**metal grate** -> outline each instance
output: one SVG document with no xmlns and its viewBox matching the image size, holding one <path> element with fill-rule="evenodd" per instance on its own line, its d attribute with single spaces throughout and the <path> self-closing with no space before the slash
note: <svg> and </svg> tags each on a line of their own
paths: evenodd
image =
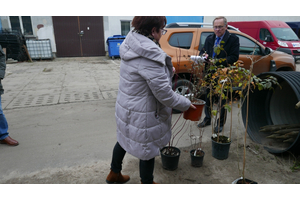
<svg viewBox="0 0 300 200">
<path fill-rule="evenodd" d="M 43 40 L 26 40 L 27 49 L 32 59 L 53 59 L 52 52 L 52 50 L 51 46 L 50 39 L 45 39 Z"/>
</svg>

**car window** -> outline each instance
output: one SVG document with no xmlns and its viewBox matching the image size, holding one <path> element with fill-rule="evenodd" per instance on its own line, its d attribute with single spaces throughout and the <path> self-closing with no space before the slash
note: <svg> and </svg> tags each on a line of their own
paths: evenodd
<svg viewBox="0 0 300 200">
<path fill-rule="evenodd" d="M 277 39 L 285 41 L 299 41 L 298 37 L 295 33 L 291 28 L 271 28 L 271 29 L 276 37 L 277 37 Z"/>
<path fill-rule="evenodd" d="M 171 35 L 169 42 L 170 45 L 176 47 L 187 49 L 190 49 L 193 36 L 193 33 L 191 32 L 185 32 L 183 33 L 175 33 Z"/>
<path fill-rule="evenodd" d="M 260 31 L 260 35 L 259 33 L 260 40 L 264 41 L 268 41 L 268 37 L 271 38 L 272 38 L 271 34 L 268 29 L 261 28 Z M 270 40 L 273 41 L 273 39 Z"/>
<path fill-rule="evenodd" d="M 208 36 L 214 32 L 202 32 L 201 34 L 199 48 L 198 50 L 201 51 L 204 46 L 205 41 Z"/>
<path fill-rule="evenodd" d="M 257 44 L 253 41 L 249 39 L 248 38 L 241 35 L 235 34 L 235 35 L 239 37 L 240 47 L 240 54 L 249 55 L 253 53 L 254 50 L 254 55 L 259 55 L 261 54 L 261 50 Z M 214 32 L 202 32 L 200 39 L 199 50 L 200 52 L 204 45 L 205 41 L 208 36 Z"/>
<path fill-rule="evenodd" d="M 255 41 L 253 41 L 248 38 L 238 34 L 234 34 L 239 37 L 240 49 L 240 54 L 247 55 L 251 55 L 254 51 L 254 55 L 261 55 L 261 51 L 260 46 L 255 43 Z"/>
</svg>

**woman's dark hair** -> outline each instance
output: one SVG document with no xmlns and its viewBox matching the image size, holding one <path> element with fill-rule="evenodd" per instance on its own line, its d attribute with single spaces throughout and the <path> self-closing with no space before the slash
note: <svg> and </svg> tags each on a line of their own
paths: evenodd
<svg viewBox="0 0 300 200">
<path fill-rule="evenodd" d="M 166 17 L 164 16 L 135 16 L 132 21 L 132 28 L 133 26 L 135 31 L 136 30 L 150 34 L 153 27 L 155 27 L 157 32 L 161 29 L 164 28 L 167 22 Z"/>
</svg>

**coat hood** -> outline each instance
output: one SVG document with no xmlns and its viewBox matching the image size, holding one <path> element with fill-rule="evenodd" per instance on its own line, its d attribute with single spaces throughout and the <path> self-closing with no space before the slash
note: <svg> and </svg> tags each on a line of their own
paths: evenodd
<svg viewBox="0 0 300 200">
<path fill-rule="evenodd" d="M 128 33 L 128 34 L 123 42 L 120 47 L 120 57 L 124 60 L 129 60 L 134 59 L 140 57 L 144 57 L 151 60 L 158 62 L 164 65 L 166 60 L 167 54 L 151 40 L 148 38 L 138 33 L 132 31 Z"/>
</svg>

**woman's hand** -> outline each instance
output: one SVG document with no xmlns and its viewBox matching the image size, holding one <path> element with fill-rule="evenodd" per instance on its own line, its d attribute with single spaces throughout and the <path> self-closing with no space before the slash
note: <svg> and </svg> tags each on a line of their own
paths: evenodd
<svg viewBox="0 0 300 200">
<path fill-rule="evenodd" d="M 190 109 L 195 109 L 196 110 L 197 109 L 192 103 L 190 106 Z"/>
<path fill-rule="evenodd" d="M 172 78 L 176 72 L 175 66 L 174 68 L 173 66 L 172 73 Z"/>
</svg>

